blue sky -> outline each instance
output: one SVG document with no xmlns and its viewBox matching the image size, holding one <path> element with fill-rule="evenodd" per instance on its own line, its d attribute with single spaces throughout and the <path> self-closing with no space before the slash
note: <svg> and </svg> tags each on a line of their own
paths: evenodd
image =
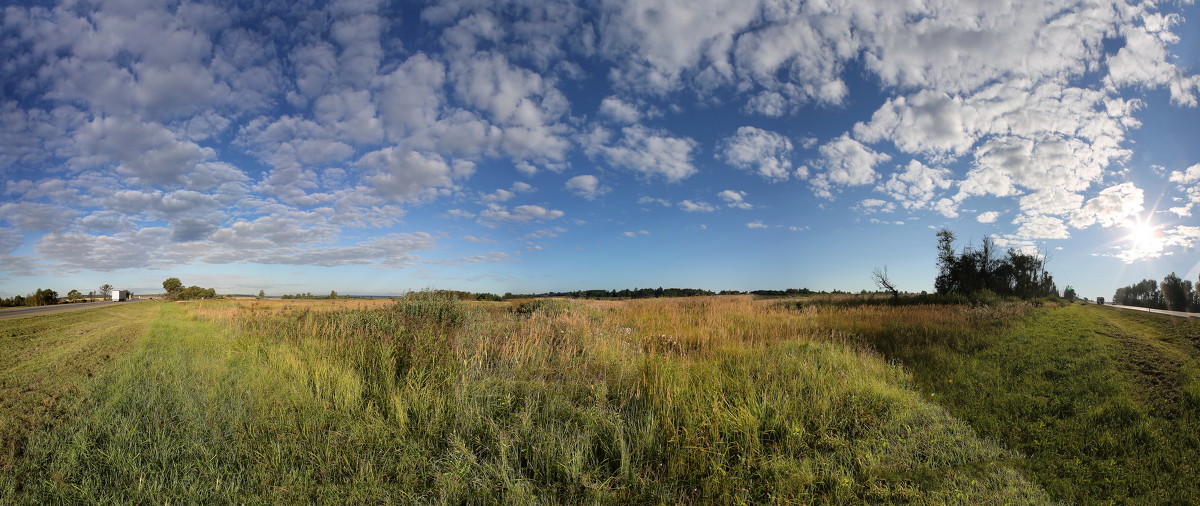
<svg viewBox="0 0 1200 506">
<path fill-rule="evenodd" d="M 1080 2 L 798 2 L 726 0 L 347 2 L 312 3 L 172 2 L 127 0 L 8 6 L 0 18 L 0 297 L 41 289 L 90 291 L 103 283 L 151 294 L 167 276 L 226 292 L 392 294 L 424 287 L 514 293 L 641 287 L 871 289 L 872 268 L 885 266 L 902 290 L 933 289 L 935 230 L 947 226 L 966 244 L 990 237 L 1003 246 L 1043 252 L 1060 287 L 1072 285 L 1085 297 L 1108 296 L 1118 287 L 1173 271 L 1195 281 L 1200 273 L 1200 219 L 1199 8 L 1192 3 Z"/>
</svg>

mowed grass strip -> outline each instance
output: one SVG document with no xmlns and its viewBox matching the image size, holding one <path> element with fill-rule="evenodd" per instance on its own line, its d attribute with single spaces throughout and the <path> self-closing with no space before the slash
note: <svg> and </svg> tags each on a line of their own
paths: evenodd
<svg viewBox="0 0 1200 506">
<path fill-rule="evenodd" d="M 432 297 L 371 309 L 268 311 L 255 307 L 195 306 L 213 319 L 197 320 L 168 304 L 141 347 L 74 407 L 71 421 L 40 438 L 15 472 L 23 486 L 8 499 L 15 503 L 262 503 L 416 502 L 421 503 L 712 503 L 811 502 L 1046 503 L 1047 495 L 1009 463 L 1019 457 L 980 437 L 916 390 L 905 370 L 834 335 L 765 338 L 766 327 L 803 327 L 805 315 L 738 300 L 689 301 L 684 305 L 543 303 L 511 309 L 503 305 L 476 305 Z M 710 325 L 719 337 L 701 335 Z"/>
<path fill-rule="evenodd" d="M 910 354 L 906 362 L 921 387 L 984 436 L 992 438 L 1027 456 L 1017 463 L 1056 500 L 1085 504 L 1116 502 L 1200 504 L 1200 420 L 1200 378 L 1196 366 L 1196 342 L 1200 340 L 1200 324 L 1169 322 L 1162 318 L 1092 306 L 1074 305 L 1062 308 L 1042 310 L 1010 327 L 978 335 L 973 346 L 956 348 L 930 347 L 923 353 Z"/>
<path fill-rule="evenodd" d="M 130 304 L 0 321 L 0 475 L 10 472 L 15 462 L 25 451 L 28 433 L 57 423 L 63 401 L 80 394 L 80 386 L 90 378 L 104 374 L 112 364 L 139 344 L 150 322 L 159 311 L 159 305 L 152 303 Z"/>
</svg>

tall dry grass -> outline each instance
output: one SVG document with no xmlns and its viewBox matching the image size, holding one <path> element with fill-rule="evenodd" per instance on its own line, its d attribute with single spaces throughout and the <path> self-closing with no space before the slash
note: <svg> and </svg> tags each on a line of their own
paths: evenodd
<svg viewBox="0 0 1200 506">
<path fill-rule="evenodd" d="M 412 459 L 391 460 L 419 500 L 534 502 L 647 501 L 708 501 L 715 502 L 907 500 L 957 497 L 1038 499 L 1040 492 L 1001 461 L 1009 456 L 913 392 L 909 376 L 873 349 L 903 350 L 979 330 L 992 316 L 974 308 L 865 306 L 852 308 L 757 299 L 748 296 L 618 301 L 535 300 L 506 303 L 464 303 L 433 293 L 418 293 L 392 304 L 360 307 L 318 301 L 195 305 L 190 314 L 228 327 L 243 351 L 327 410 L 351 413 L 389 428 Z"/>
</svg>

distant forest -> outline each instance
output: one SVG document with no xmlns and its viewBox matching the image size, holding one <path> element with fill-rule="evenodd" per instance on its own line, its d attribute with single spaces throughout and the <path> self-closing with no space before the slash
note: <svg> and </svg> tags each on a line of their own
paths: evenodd
<svg viewBox="0 0 1200 506">
<path fill-rule="evenodd" d="M 1195 285 L 1189 280 L 1182 279 L 1173 272 L 1159 282 L 1148 279 L 1116 290 L 1112 303 L 1122 305 L 1177 311 L 1194 312 L 1200 312 L 1200 279 Z"/>
<path fill-rule="evenodd" d="M 848 293 L 837 290 L 831 292 L 811 290 L 807 288 L 790 288 L 783 290 L 756 290 L 750 291 L 724 290 L 716 292 L 710 290 L 691 288 L 660 288 L 641 288 L 614 290 L 605 290 L 601 289 L 523 294 L 506 293 L 502 296 L 490 293 L 480 293 L 460 291 L 442 291 L 463 300 L 483 300 L 500 301 L 518 299 L 559 297 L 564 298 L 589 299 L 636 299 L 748 294 L 767 297 L 783 297 L 818 294 L 833 294 Z"/>
</svg>

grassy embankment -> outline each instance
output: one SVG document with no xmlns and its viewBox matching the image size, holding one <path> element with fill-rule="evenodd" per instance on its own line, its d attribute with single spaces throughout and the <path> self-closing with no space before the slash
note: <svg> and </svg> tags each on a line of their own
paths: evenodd
<svg viewBox="0 0 1200 506">
<path fill-rule="evenodd" d="M 162 502 L 231 502 L 351 500 L 557 502 L 987 502 L 1104 501 L 1195 502 L 1199 385 L 1195 347 L 1200 326 L 1093 307 L 1038 309 L 1028 306 L 854 306 L 718 298 L 578 303 L 543 301 L 517 307 L 423 299 L 382 307 L 352 309 L 332 302 L 252 302 L 193 305 L 188 316 L 176 305 L 166 305 L 141 347 L 69 409 L 65 423 L 34 435 L 32 449 L 2 481 L 14 502 L 75 501 Z"/>
<path fill-rule="evenodd" d="M 80 394 L 88 379 L 106 373 L 114 361 L 138 346 L 148 323 L 158 311 L 157 306 L 150 304 L 132 304 L 123 306 L 0 321 L 0 476 L 9 472 L 17 460 L 25 453 L 30 433 L 53 426 L 64 417 L 63 405 Z"/>
<path fill-rule="evenodd" d="M 908 374 L 807 313 L 742 297 L 697 300 L 574 304 L 543 301 L 511 312 L 502 304 L 473 305 L 443 300 L 414 300 L 382 309 L 311 311 L 312 305 L 214 303 L 196 307 L 194 321 L 177 305 L 166 305 L 141 346 L 74 407 L 69 422 L 42 434 L 7 482 L 22 484 L 14 501 L 221 502 L 374 500 L 547 502 L 772 501 L 1041 501 L 1046 496 L 1007 463 L 1016 456 L 981 438 L 913 388 Z M 987 315 L 962 308 L 946 325 L 982 325 Z"/>
<path fill-rule="evenodd" d="M 982 434 L 1028 456 L 1020 461 L 1020 467 L 1056 499 L 1084 504 L 1132 502 L 1186 504 L 1200 504 L 1200 439 L 1200 323 L 1109 308 L 1077 305 L 1045 312 L 981 340 L 977 349 L 963 353 L 936 347 L 909 362 L 919 384 L 938 395 L 939 402 Z"/>
</svg>

